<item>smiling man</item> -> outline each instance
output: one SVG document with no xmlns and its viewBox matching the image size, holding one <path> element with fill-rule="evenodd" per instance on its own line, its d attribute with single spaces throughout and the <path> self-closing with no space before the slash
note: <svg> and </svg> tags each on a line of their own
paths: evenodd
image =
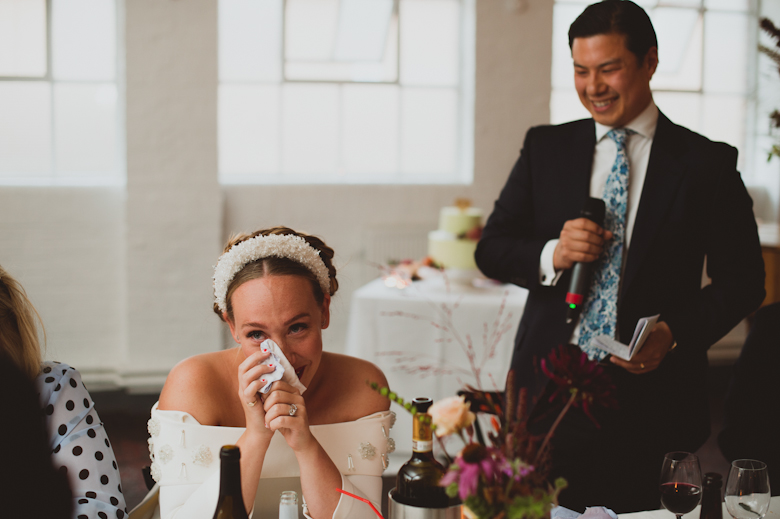
<svg viewBox="0 0 780 519">
<path fill-rule="evenodd" d="M 627 48 L 626 43 L 627 36 L 617 33 L 593 35 L 585 38 L 575 38 L 572 43 L 572 52 L 575 74 L 575 86 L 581 101 L 599 124 L 610 127 L 624 127 L 642 113 L 652 102 L 652 94 L 649 84 L 658 64 L 657 47 L 650 47 L 641 59 Z"/>
<path fill-rule="evenodd" d="M 561 504 L 582 512 L 585 506 L 605 505 L 620 513 L 659 507 L 658 476 L 664 453 L 675 450 L 696 451 L 709 436 L 709 421 L 706 396 L 707 349 L 760 304 L 764 296 L 764 269 L 751 200 L 736 169 L 737 151 L 729 145 L 713 142 L 668 120 L 654 103 L 650 83 L 659 62 L 658 44 L 653 26 L 644 10 L 630 1 L 608 0 L 588 6 L 569 28 L 576 91 L 593 118 L 559 125 L 530 128 L 520 155 L 496 203 L 476 252 L 477 265 L 487 276 L 529 288 L 529 297 L 517 334 L 512 366 L 521 383 L 539 396 L 548 384 L 537 365 L 556 345 L 569 342 L 578 345 L 590 358 L 601 361 L 616 386 L 620 408 L 598 413 L 599 428 L 578 413 L 569 413 L 555 434 L 552 456 L 552 475 L 566 477 L 570 486 L 561 494 Z M 629 361 L 607 356 L 593 345 L 594 337 L 607 336 L 629 344 L 639 318 L 658 315 L 659 319 L 641 350 Z M 592 270 L 578 313 L 568 314 L 567 293 L 576 263 L 589 264 Z M 603 226 L 579 215 L 589 197 L 604 199 L 606 212 Z M 706 256 L 709 284 L 702 289 L 702 271 Z M 543 429 L 548 418 L 541 415 L 539 426 Z"/>
</svg>

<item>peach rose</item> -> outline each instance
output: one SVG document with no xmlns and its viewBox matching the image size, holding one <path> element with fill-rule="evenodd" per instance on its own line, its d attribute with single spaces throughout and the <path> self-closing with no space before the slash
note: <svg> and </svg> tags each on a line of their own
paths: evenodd
<svg viewBox="0 0 780 519">
<path fill-rule="evenodd" d="M 472 424 L 475 419 L 475 414 L 470 411 L 470 407 L 463 396 L 453 396 L 437 401 L 429 408 L 428 412 L 432 418 L 432 422 L 435 426 L 435 434 L 440 437 L 455 433 Z"/>
</svg>

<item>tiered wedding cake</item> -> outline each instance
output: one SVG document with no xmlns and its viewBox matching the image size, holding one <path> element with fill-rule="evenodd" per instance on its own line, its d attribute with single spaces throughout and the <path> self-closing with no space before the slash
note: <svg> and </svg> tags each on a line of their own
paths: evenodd
<svg viewBox="0 0 780 519">
<path fill-rule="evenodd" d="M 428 244 L 428 254 L 439 265 L 447 269 L 476 269 L 474 254 L 482 229 L 482 213 L 479 209 L 470 207 L 470 202 L 458 199 L 455 207 L 445 207 L 440 210 L 439 229 L 429 233 Z"/>
</svg>

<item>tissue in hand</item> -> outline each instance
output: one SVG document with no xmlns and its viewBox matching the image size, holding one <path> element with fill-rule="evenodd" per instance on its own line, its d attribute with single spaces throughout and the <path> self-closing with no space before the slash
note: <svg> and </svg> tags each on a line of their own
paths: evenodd
<svg viewBox="0 0 780 519">
<path fill-rule="evenodd" d="M 263 375 L 262 379 L 266 383 L 260 390 L 261 393 L 266 394 L 270 391 L 270 387 L 272 383 L 279 380 L 283 380 L 297 389 L 303 394 L 306 388 L 300 381 L 296 374 L 294 369 L 278 345 L 270 339 L 266 339 L 261 345 L 262 351 L 270 350 L 271 355 L 262 363 L 274 368 L 274 372 Z"/>
</svg>

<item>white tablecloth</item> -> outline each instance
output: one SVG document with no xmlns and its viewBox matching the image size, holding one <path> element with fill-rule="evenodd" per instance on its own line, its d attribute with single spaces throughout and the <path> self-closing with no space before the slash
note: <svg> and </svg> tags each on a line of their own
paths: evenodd
<svg viewBox="0 0 780 519">
<path fill-rule="evenodd" d="M 675 515 L 664 509 L 663 510 L 647 511 L 624 514 L 619 514 L 619 519 L 675 519 Z M 780 496 L 771 497 L 769 510 L 764 519 L 778 519 L 780 516 Z M 700 506 L 697 506 L 693 511 L 687 514 L 683 515 L 683 519 L 699 519 L 700 513 Z M 725 503 L 723 503 L 722 508 L 723 519 L 730 519 L 731 517 L 726 508 Z"/>
<path fill-rule="evenodd" d="M 390 388 L 406 399 L 422 396 L 438 399 L 453 395 L 466 384 L 478 385 L 468 359 L 471 354 L 479 371 L 481 387 L 486 390 L 502 390 L 511 359 L 516 331 L 527 297 L 527 290 L 513 285 L 502 285 L 480 288 L 445 282 L 441 277 L 414 283 L 405 289 L 387 288 L 381 279 L 374 280 L 353 293 L 350 314 L 346 353 L 375 363 L 386 375 Z M 398 421 L 393 433 L 397 446 L 397 456 L 408 458 L 411 451 L 411 417 L 394 403 L 392 407 L 398 415 Z M 452 451 L 457 452 L 461 445 L 453 446 Z"/>
</svg>

